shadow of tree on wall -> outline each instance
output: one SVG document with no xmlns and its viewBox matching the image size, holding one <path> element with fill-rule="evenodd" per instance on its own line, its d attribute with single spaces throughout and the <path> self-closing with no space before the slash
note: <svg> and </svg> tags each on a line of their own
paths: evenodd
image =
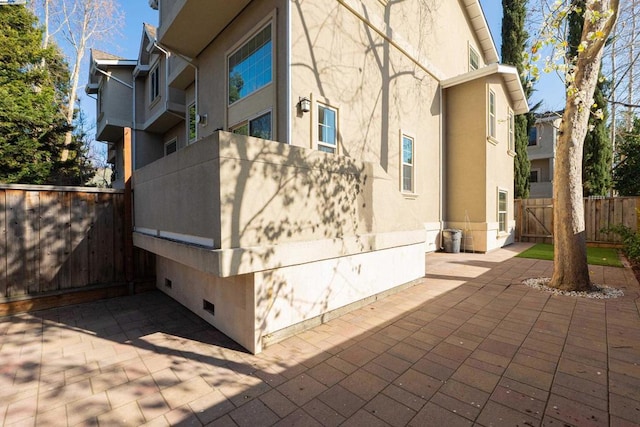
<svg viewBox="0 0 640 427">
<path fill-rule="evenodd" d="M 221 208 L 222 248 L 237 248 L 230 261 L 233 270 L 246 263 L 267 266 L 262 269 L 262 279 L 266 286 L 260 286 L 256 304 L 260 311 L 257 321 L 264 331 L 267 327 L 267 317 L 277 319 L 284 304 L 302 319 L 327 311 L 332 297 L 332 289 L 312 301 L 305 301 L 295 294 L 295 289 L 276 270 L 293 264 L 282 258 L 282 246 L 324 241 L 332 252 L 324 255 L 325 259 L 365 250 L 365 244 L 360 235 L 369 232 L 364 194 L 368 181 L 364 163 L 342 156 L 337 156 L 266 140 L 221 133 L 221 140 L 229 136 L 230 144 L 220 143 L 220 167 L 221 181 L 227 179 L 234 184 L 228 187 L 221 183 Z M 313 277 L 325 283 L 333 283 L 334 277 Z M 351 248 L 345 247 L 345 239 L 349 239 Z M 335 266 L 332 273 L 339 274 Z"/>
</svg>

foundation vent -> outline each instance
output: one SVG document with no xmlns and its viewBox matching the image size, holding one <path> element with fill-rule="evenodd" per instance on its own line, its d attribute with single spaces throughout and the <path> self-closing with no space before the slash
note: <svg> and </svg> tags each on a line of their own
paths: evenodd
<svg viewBox="0 0 640 427">
<path fill-rule="evenodd" d="M 215 315 L 215 308 L 214 304 L 208 301 L 203 299 L 203 309 L 208 312 L 212 315 Z"/>
<path fill-rule="evenodd" d="M 172 281 L 170 279 L 166 278 L 165 277 L 164 283 L 165 287 L 171 289 L 172 287 Z"/>
</svg>

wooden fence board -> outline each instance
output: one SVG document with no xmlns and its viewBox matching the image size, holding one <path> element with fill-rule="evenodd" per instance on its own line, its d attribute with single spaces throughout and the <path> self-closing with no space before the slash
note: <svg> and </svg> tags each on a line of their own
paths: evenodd
<svg viewBox="0 0 640 427">
<path fill-rule="evenodd" d="M 71 243 L 69 265 L 70 269 L 69 274 L 69 282 L 63 284 L 62 288 L 73 288 L 83 286 L 83 284 L 89 283 L 89 259 L 90 241 L 92 237 L 90 233 L 91 229 L 94 207 L 93 194 L 77 194 L 71 201 L 71 213 L 70 217 L 71 223 Z"/>
<path fill-rule="evenodd" d="M 41 191 L 40 196 L 40 241 L 39 246 L 40 292 L 46 292 L 60 289 L 60 267 L 64 264 L 65 258 L 65 222 L 66 218 L 63 203 L 64 193 Z"/>
<path fill-rule="evenodd" d="M 0 188 L 0 297 L 7 297 L 7 273 L 8 269 L 7 264 L 8 259 L 7 242 L 7 216 L 6 191 Z"/>
<path fill-rule="evenodd" d="M 605 232 L 601 230 L 620 224 L 630 227 L 634 231 L 638 231 L 638 210 L 640 206 L 640 198 L 617 197 L 619 198 L 585 199 L 585 234 L 587 242 L 598 243 L 618 244 L 622 241 L 617 234 Z M 539 243 L 543 242 L 552 243 L 552 237 L 548 235 L 553 232 L 553 199 L 528 199 L 524 200 L 515 200 L 514 211 L 517 222 L 516 227 L 516 236 L 522 241 Z"/>
<path fill-rule="evenodd" d="M 124 193 L 111 190 L 88 189 L 44 186 L 13 186 L 0 184 L 0 305 L 27 298 L 42 298 L 56 294 L 55 300 L 64 300 L 59 296 L 84 288 L 93 289 L 97 286 L 121 286 L 125 282 Z M 134 260 L 138 274 L 133 279 L 152 279 L 155 272 L 155 255 L 137 248 L 134 252 Z"/>
<path fill-rule="evenodd" d="M 39 246 L 40 218 L 40 195 L 38 191 L 29 191 L 25 193 L 25 209 L 24 213 L 26 217 L 25 231 L 24 238 L 26 254 L 26 269 L 27 293 L 35 293 L 39 292 Z"/>
</svg>

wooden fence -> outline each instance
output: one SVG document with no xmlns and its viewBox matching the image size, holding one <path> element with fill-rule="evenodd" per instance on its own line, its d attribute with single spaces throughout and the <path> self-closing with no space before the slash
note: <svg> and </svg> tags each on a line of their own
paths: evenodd
<svg viewBox="0 0 640 427">
<path fill-rule="evenodd" d="M 617 234 L 603 232 L 602 230 L 615 225 L 624 225 L 635 231 L 639 229 L 638 224 L 640 208 L 640 197 L 615 197 L 614 198 L 584 199 L 585 207 L 585 227 L 587 243 L 597 245 L 620 245 L 621 239 Z M 521 199 L 515 200 L 514 209 L 516 224 L 516 240 L 524 242 L 545 243 L 552 243 L 553 235 L 553 199 L 546 198 L 544 199 Z"/>
<path fill-rule="evenodd" d="M 125 284 L 125 252 L 124 193 L 119 190 L 40 186 L 0 185 L 0 303 L 26 296 L 49 295 L 94 288 L 98 285 Z M 153 276 L 153 256 L 137 249 L 133 254 L 132 266 L 137 278 Z"/>
</svg>

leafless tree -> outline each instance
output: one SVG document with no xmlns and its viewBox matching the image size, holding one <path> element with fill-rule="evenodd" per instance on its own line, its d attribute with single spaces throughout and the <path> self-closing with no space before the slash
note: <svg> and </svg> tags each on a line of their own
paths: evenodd
<svg viewBox="0 0 640 427">
<path fill-rule="evenodd" d="M 50 39 L 54 37 L 63 50 L 67 57 L 71 70 L 66 117 L 69 124 L 73 122 L 81 71 L 81 66 L 88 49 L 100 42 L 113 41 L 118 35 L 124 21 L 123 13 L 117 0 L 40 0 L 34 2 L 32 6 L 40 18 L 44 29 L 43 46 L 47 46 Z M 69 145 L 72 140 L 72 134 L 70 130 L 65 137 L 65 145 Z M 68 150 L 63 150 L 61 160 L 66 161 L 69 154 Z"/>
</svg>

